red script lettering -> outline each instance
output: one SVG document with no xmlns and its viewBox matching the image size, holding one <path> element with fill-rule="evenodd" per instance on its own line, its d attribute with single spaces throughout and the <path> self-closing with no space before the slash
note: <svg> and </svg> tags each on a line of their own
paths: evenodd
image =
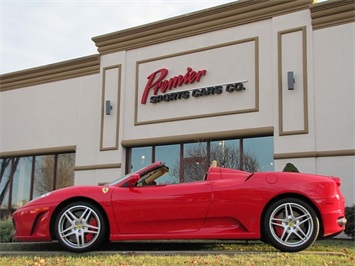
<svg viewBox="0 0 355 266">
<path fill-rule="evenodd" d="M 154 72 L 147 77 L 148 81 L 143 92 L 141 103 L 145 105 L 150 91 L 153 90 L 153 95 L 157 95 L 160 89 L 161 93 L 165 93 L 169 90 L 188 84 L 191 84 L 195 82 L 199 82 L 203 76 L 207 74 L 207 70 L 203 70 L 195 71 L 188 66 L 186 74 L 182 75 L 175 76 L 169 79 L 164 80 L 168 74 L 168 70 L 164 68 L 158 70 Z"/>
</svg>

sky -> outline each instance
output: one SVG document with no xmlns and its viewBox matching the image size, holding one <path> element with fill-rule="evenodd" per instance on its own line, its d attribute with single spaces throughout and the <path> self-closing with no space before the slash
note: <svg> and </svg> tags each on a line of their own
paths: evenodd
<svg viewBox="0 0 355 266">
<path fill-rule="evenodd" d="M 98 53 L 97 48 L 91 38 L 97 36 L 185 14 L 235 1 L 236 0 L 100 0 L 0 0 L 0 74 L 8 73 L 78 58 Z"/>
</svg>

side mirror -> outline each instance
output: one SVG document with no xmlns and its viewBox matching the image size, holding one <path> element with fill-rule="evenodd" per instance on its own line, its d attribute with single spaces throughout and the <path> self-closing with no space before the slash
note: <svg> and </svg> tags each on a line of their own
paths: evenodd
<svg viewBox="0 0 355 266">
<path fill-rule="evenodd" d="M 128 187 L 134 187 L 139 180 L 140 179 L 140 175 L 138 174 L 134 174 L 130 176 L 128 182 Z"/>
</svg>

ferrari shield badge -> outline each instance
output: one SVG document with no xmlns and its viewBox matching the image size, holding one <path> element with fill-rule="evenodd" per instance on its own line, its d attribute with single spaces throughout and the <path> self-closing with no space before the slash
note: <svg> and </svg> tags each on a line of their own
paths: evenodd
<svg viewBox="0 0 355 266">
<path fill-rule="evenodd" d="M 102 191 L 105 195 L 109 190 L 109 188 L 108 187 L 104 187 L 103 189 L 102 187 Z"/>
</svg>

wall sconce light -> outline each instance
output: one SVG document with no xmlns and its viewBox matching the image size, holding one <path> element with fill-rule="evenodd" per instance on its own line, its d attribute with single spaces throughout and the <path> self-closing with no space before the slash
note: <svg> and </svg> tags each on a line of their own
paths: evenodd
<svg viewBox="0 0 355 266">
<path fill-rule="evenodd" d="M 112 108 L 111 101 L 110 100 L 106 100 L 105 109 L 105 113 L 106 115 L 110 115 Z"/>
<path fill-rule="evenodd" d="M 294 78 L 294 73 L 293 71 L 289 71 L 290 72 L 287 72 L 288 88 L 288 90 L 294 90 L 295 79 Z"/>
</svg>

